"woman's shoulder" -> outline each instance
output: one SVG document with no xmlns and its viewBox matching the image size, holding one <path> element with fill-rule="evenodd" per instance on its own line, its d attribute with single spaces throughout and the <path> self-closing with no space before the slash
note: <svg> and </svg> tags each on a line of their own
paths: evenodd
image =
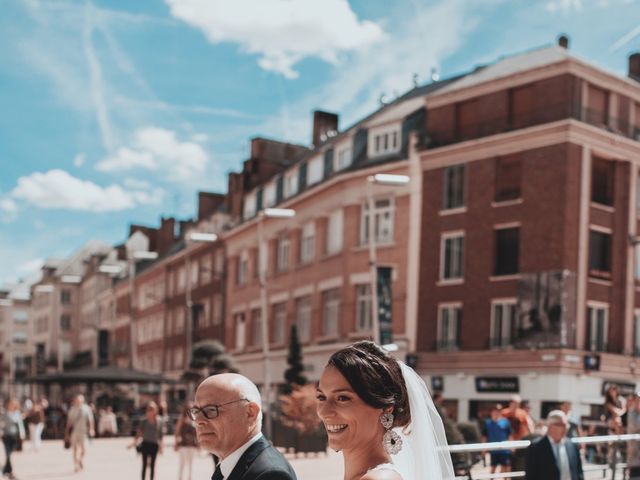
<svg viewBox="0 0 640 480">
<path fill-rule="evenodd" d="M 402 476 L 392 464 L 382 464 L 384 465 L 379 465 L 368 471 L 360 480 L 403 480 Z"/>
</svg>

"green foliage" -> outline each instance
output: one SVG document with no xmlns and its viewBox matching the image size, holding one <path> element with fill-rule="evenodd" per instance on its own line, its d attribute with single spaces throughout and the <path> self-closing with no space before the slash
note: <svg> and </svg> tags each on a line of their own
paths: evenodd
<svg viewBox="0 0 640 480">
<path fill-rule="evenodd" d="M 302 351 L 297 332 L 297 326 L 292 324 L 291 329 L 289 348 L 287 360 L 289 367 L 285 372 L 284 375 L 287 384 L 284 389 L 285 393 L 290 393 L 295 385 L 305 385 L 308 381 L 304 373 L 304 367 L 302 359 Z"/>
</svg>

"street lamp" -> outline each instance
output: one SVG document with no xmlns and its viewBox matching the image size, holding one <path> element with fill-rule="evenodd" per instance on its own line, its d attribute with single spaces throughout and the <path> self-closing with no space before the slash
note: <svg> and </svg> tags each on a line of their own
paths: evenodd
<svg viewBox="0 0 640 480">
<path fill-rule="evenodd" d="M 267 291 L 266 286 L 266 247 L 264 240 L 263 222 L 265 218 L 285 219 L 294 217 L 296 213 L 294 209 L 276 208 L 266 208 L 258 213 L 258 223 L 257 228 L 258 244 L 259 266 L 260 299 L 261 311 L 261 324 L 262 340 L 264 376 L 263 397 L 263 413 L 265 420 L 265 431 L 267 438 L 271 438 L 272 425 L 270 411 L 271 385 L 271 375 L 268 318 Z"/>
<path fill-rule="evenodd" d="M 218 235 L 213 233 L 195 232 L 191 232 L 186 235 L 185 256 L 186 291 L 187 320 L 185 354 L 184 358 L 188 359 L 189 364 L 191 362 L 193 343 L 193 331 L 194 325 L 193 304 L 191 296 L 191 277 L 189 251 L 189 243 L 215 243 L 218 239 Z"/>
<path fill-rule="evenodd" d="M 373 340 L 376 344 L 380 344 L 380 332 L 379 311 L 377 285 L 378 276 L 377 263 L 377 257 L 375 231 L 375 218 L 373 189 L 373 185 L 399 186 L 406 186 L 410 181 L 410 177 L 406 175 L 386 174 L 374 174 L 367 178 L 368 229 L 369 256 L 370 274 L 371 306 L 371 317 L 373 332 Z"/>
</svg>

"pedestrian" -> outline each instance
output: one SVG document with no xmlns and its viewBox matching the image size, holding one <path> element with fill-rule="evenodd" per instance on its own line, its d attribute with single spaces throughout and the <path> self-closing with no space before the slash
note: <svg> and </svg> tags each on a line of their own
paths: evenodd
<svg viewBox="0 0 640 480">
<path fill-rule="evenodd" d="M 27 412 L 25 419 L 28 426 L 30 442 L 32 451 L 38 452 L 40 448 L 42 440 L 41 439 L 44 428 L 45 416 L 43 402 L 39 401 L 32 404 L 32 408 Z"/>
<path fill-rule="evenodd" d="M 547 434 L 539 440 L 533 442 L 528 449 L 525 471 L 526 480 L 583 480 L 584 476 L 581 458 L 577 446 L 565 436 L 568 428 L 568 421 L 565 413 L 560 410 L 552 410 L 547 417 Z"/>
<path fill-rule="evenodd" d="M 605 419 L 610 432 L 610 434 L 620 434 L 624 433 L 622 417 L 626 412 L 626 403 L 624 398 L 620 396 L 616 385 L 610 385 L 607 389 L 605 395 Z"/>
<path fill-rule="evenodd" d="M 484 428 L 482 435 L 483 437 L 482 442 L 502 442 L 511 439 L 511 426 L 509 421 L 501 415 L 502 406 L 498 404 L 490 410 L 490 417 L 485 420 Z M 500 473 L 511 472 L 511 451 L 507 449 L 504 450 L 496 450 L 490 452 L 491 466 L 491 474 L 495 473 L 498 467 L 500 467 Z"/>
<path fill-rule="evenodd" d="M 296 480 L 295 472 L 285 458 L 273 447 L 261 433 L 262 417 L 260 393 L 255 385 L 244 376 L 232 373 L 225 373 L 210 376 L 201 383 L 196 391 L 195 406 L 189 410 L 190 417 L 195 421 L 198 440 L 203 449 L 218 456 L 221 460 L 214 472 L 212 480 L 232 479 L 237 480 L 269 479 L 274 480 Z"/>
<path fill-rule="evenodd" d="M 569 424 L 568 422 L 567 438 L 572 438 L 579 437 L 583 436 L 583 432 L 580 426 L 579 421 L 572 410 L 572 406 L 571 402 L 567 401 L 563 401 L 560 406 L 560 410 L 564 412 L 567 417 Z"/>
<path fill-rule="evenodd" d="M 163 425 L 158 415 L 158 407 L 156 403 L 152 401 L 146 406 L 145 418 L 141 421 L 133 442 L 128 448 L 135 448 L 142 456 L 142 480 L 145 480 L 147 467 L 149 465 L 150 475 L 150 480 L 154 480 L 156 458 L 158 453 L 163 454 Z"/>
<path fill-rule="evenodd" d="M 627 433 L 632 434 L 636 434 L 640 433 L 640 392 L 636 392 L 630 399 L 627 404 L 628 408 L 627 413 Z M 627 448 L 627 462 L 629 469 L 630 480 L 636 480 L 640 479 L 640 442 L 636 440 L 628 441 Z"/>
<path fill-rule="evenodd" d="M 511 427 L 511 435 L 514 440 L 520 440 L 527 435 L 531 433 L 529 429 L 529 417 L 526 411 L 519 407 L 522 401 L 519 395 L 514 395 L 509 402 L 509 406 L 501 411 L 502 416 L 509 420 Z"/>
<path fill-rule="evenodd" d="M 115 415 L 111 406 L 107 406 L 106 409 L 101 409 L 99 416 L 98 427 L 98 433 L 100 437 L 112 437 L 117 435 L 118 431 L 116 415 Z"/>
<path fill-rule="evenodd" d="M 185 467 L 187 471 L 187 480 L 192 480 L 192 468 L 193 460 L 198 451 L 198 446 L 197 435 L 195 427 L 195 423 L 188 415 L 189 409 L 193 407 L 193 403 L 189 402 L 184 406 L 176 425 L 175 438 L 175 449 L 179 454 L 179 465 L 178 480 L 182 480 Z"/>
<path fill-rule="evenodd" d="M 74 471 L 78 471 L 84 468 L 83 462 L 86 451 L 88 438 L 95 435 L 94 420 L 93 413 L 90 408 L 85 402 L 84 396 L 80 394 L 74 398 L 72 407 L 68 411 L 65 433 L 65 442 L 70 444 L 72 451 L 72 456 L 74 464 Z"/>
<path fill-rule="evenodd" d="M 13 469 L 11 461 L 11 456 L 13 452 L 20 449 L 20 446 L 25 437 L 25 431 L 19 403 L 16 399 L 10 398 L 5 405 L 5 411 L 0 418 L 0 428 L 2 432 L 2 439 L 5 451 L 5 464 L 2 471 L 4 476 L 6 476 L 10 479 L 14 479 Z"/>
</svg>

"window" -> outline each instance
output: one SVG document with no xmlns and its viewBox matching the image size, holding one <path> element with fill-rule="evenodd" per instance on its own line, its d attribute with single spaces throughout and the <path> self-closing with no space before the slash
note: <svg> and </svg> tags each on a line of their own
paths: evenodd
<svg viewBox="0 0 640 480">
<path fill-rule="evenodd" d="M 494 275 L 498 276 L 518 274 L 519 268 L 519 228 L 503 228 L 495 230 L 495 248 L 494 257 L 495 261 L 494 270 Z"/>
<path fill-rule="evenodd" d="M 215 294 L 213 298 L 212 311 L 212 319 L 213 325 L 221 325 L 223 317 L 222 302 L 222 294 Z"/>
<path fill-rule="evenodd" d="M 177 272 L 177 283 L 176 281 L 177 293 L 182 292 L 185 290 L 186 278 L 186 272 L 184 266 L 180 266 Z"/>
<path fill-rule="evenodd" d="M 28 314 L 26 311 L 22 310 L 17 310 L 19 311 L 14 311 L 13 316 L 14 322 L 20 324 L 24 324 L 28 323 Z"/>
<path fill-rule="evenodd" d="M 66 305 L 70 304 L 71 302 L 71 291 L 69 290 L 62 290 L 60 293 L 60 300 L 61 304 Z"/>
<path fill-rule="evenodd" d="M 278 272 L 282 272 L 287 270 L 289 266 L 290 242 L 289 237 L 282 237 L 278 239 L 277 246 L 276 267 Z"/>
<path fill-rule="evenodd" d="M 369 284 L 356 285 L 356 327 L 357 331 L 364 331 L 368 332 L 372 330 L 372 304 L 371 285 Z"/>
<path fill-rule="evenodd" d="M 343 242 L 343 210 L 338 210 L 330 214 L 328 219 L 327 230 L 327 239 L 326 243 L 327 247 L 327 253 L 330 254 L 338 252 L 342 250 Z"/>
<path fill-rule="evenodd" d="M 588 307 L 588 341 L 587 350 L 594 352 L 604 352 L 607 350 L 608 330 L 608 307 L 601 305 L 593 305 L 593 304 Z"/>
<path fill-rule="evenodd" d="M 193 288 L 197 286 L 198 285 L 199 275 L 199 266 L 197 262 L 192 262 L 190 268 L 190 287 Z"/>
<path fill-rule="evenodd" d="M 24 332 L 15 332 L 12 337 L 13 343 L 20 344 L 26 344 L 28 340 L 27 334 Z"/>
<path fill-rule="evenodd" d="M 465 203 L 465 165 L 457 165 L 448 167 L 444 171 L 443 206 L 444 210 L 459 208 L 464 207 Z"/>
<path fill-rule="evenodd" d="M 317 183 L 321 181 L 323 177 L 323 167 L 324 169 L 323 160 L 323 156 L 317 156 L 310 161 L 308 165 L 308 185 L 312 185 Z"/>
<path fill-rule="evenodd" d="M 336 288 L 322 292 L 322 336 L 333 336 L 338 334 L 338 325 L 340 306 L 340 290 Z"/>
<path fill-rule="evenodd" d="M 212 274 L 212 268 L 211 255 L 205 255 L 200 260 L 200 272 L 201 284 L 205 285 L 211 282 Z"/>
<path fill-rule="evenodd" d="M 464 275 L 464 270 L 463 266 L 464 258 L 464 232 L 455 232 L 453 233 L 446 233 L 442 235 L 441 245 L 440 266 L 440 280 L 455 280 L 462 279 Z"/>
<path fill-rule="evenodd" d="M 491 330 L 491 334 L 490 343 L 491 347 L 505 347 L 511 345 L 516 333 L 516 300 L 509 300 L 507 301 L 497 301 L 492 303 Z"/>
<path fill-rule="evenodd" d="M 235 328 L 235 348 L 238 350 L 244 350 L 246 343 L 246 328 L 244 314 L 242 313 L 238 313 L 233 316 Z"/>
<path fill-rule="evenodd" d="M 266 207 L 273 207 L 276 203 L 276 185 L 273 181 L 265 187 L 264 194 L 264 202 Z"/>
<path fill-rule="evenodd" d="M 174 334 L 180 334 L 184 332 L 185 324 L 185 313 L 184 308 L 180 307 L 173 312 L 175 313 L 174 318 Z"/>
<path fill-rule="evenodd" d="M 592 276 L 600 276 L 609 277 L 611 270 L 611 234 L 593 230 L 590 231 L 589 250 L 589 274 Z"/>
<path fill-rule="evenodd" d="M 315 225 L 313 221 L 312 221 L 305 224 L 303 228 L 301 233 L 300 246 L 300 263 L 304 264 L 312 262 L 315 256 Z"/>
<path fill-rule="evenodd" d="M 439 350 L 453 350 L 459 348 L 459 339 L 461 323 L 462 312 L 460 304 L 439 305 L 438 322 L 438 342 L 437 346 Z"/>
<path fill-rule="evenodd" d="M 636 244 L 634 248 L 635 260 L 635 278 L 636 280 L 640 280 L 640 244 Z"/>
<path fill-rule="evenodd" d="M 261 313 L 261 309 L 253 309 L 251 312 L 251 346 L 260 346 L 262 343 L 262 334 Z"/>
<path fill-rule="evenodd" d="M 287 321 L 287 302 L 281 302 L 273 305 L 272 308 L 272 316 L 273 320 L 272 331 L 272 342 L 276 344 L 285 343 L 285 336 Z"/>
<path fill-rule="evenodd" d="M 614 182 L 614 162 L 598 158 L 594 158 L 592 164 L 591 180 L 592 182 L 591 201 L 602 205 L 613 206 Z"/>
<path fill-rule="evenodd" d="M 218 249 L 215 254 L 215 263 L 214 268 L 215 276 L 219 278 L 223 277 L 225 266 L 225 261 L 224 250 Z"/>
<path fill-rule="evenodd" d="M 296 169 L 288 173 L 285 177 L 285 197 L 288 198 L 298 193 L 298 173 Z"/>
<path fill-rule="evenodd" d="M 376 244 L 392 243 L 394 234 L 394 210 L 392 202 L 390 198 L 380 199 L 374 201 L 374 235 L 376 240 Z M 364 245 L 368 244 L 369 238 L 369 223 L 370 219 L 368 203 L 365 203 L 362 208 L 361 233 L 360 231 L 361 244 Z"/>
<path fill-rule="evenodd" d="M 370 144 L 370 148 L 371 156 L 376 156 L 398 152 L 400 149 L 400 126 L 395 126 L 391 129 L 386 128 L 382 131 L 378 130 L 371 131 L 372 142 Z"/>
<path fill-rule="evenodd" d="M 247 280 L 248 260 L 246 251 L 244 251 L 237 257 L 236 264 L 236 285 L 242 285 L 246 284 Z"/>
<path fill-rule="evenodd" d="M 311 336 L 311 324 L 312 312 L 311 297 L 308 296 L 297 298 L 295 303 L 296 315 L 296 324 L 300 341 L 309 341 Z"/>
<path fill-rule="evenodd" d="M 70 331 L 71 329 L 71 316 L 67 314 L 63 314 L 60 318 L 60 327 L 62 331 Z"/>
<path fill-rule="evenodd" d="M 181 347 L 177 347 L 174 351 L 174 367 L 175 369 L 179 369 L 183 368 L 184 356 L 184 352 L 182 348 Z"/>
<path fill-rule="evenodd" d="M 352 162 L 352 150 L 350 146 L 338 150 L 337 155 L 337 165 L 336 170 L 342 170 L 348 167 Z"/>
<path fill-rule="evenodd" d="M 521 197 L 521 159 L 500 157 L 496 161 L 495 197 L 494 198 L 496 202 L 500 202 L 518 199 Z"/>
</svg>

